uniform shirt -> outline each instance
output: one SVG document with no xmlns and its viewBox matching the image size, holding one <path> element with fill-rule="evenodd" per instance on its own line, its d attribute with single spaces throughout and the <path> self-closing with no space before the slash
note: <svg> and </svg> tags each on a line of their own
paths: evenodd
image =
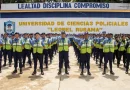
<svg viewBox="0 0 130 90">
<path fill-rule="evenodd" d="M 19 38 L 17 39 L 15 38 L 14 38 L 13 43 L 19 43 L 17 42 L 21 39 Z M 24 45 L 24 44 L 23 40 L 21 40 L 21 44 Z"/>
<path fill-rule="evenodd" d="M 31 42 L 30 38 L 25 38 L 24 37 L 24 42 L 26 42 L 27 39 L 29 39 L 30 45 L 31 43 Z M 25 43 L 24 43 L 24 44 L 25 44 Z"/>
<path fill-rule="evenodd" d="M 35 39 L 32 41 L 31 42 L 32 47 L 34 44 L 39 42 L 40 39 L 41 41 L 40 37 L 38 40 Z M 41 42 L 42 46 L 45 46 L 43 41 Z"/>
<path fill-rule="evenodd" d="M 51 42 L 48 38 L 44 37 L 46 38 L 42 38 L 43 43 L 45 40 L 46 39 L 48 39 L 47 44 L 51 44 Z"/>
<path fill-rule="evenodd" d="M 130 44 L 130 40 L 129 38 L 125 47 L 127 49 Z"/>
<path fill-rule="evenodd" d="M 12 46 L 12 40 L 8 37 L 3 39 L 5 43 L 6 42 L 7 42 L 8 39 L 10 39 L 9 42 Z"/>
<path fill-rule="evenodd" d="M 2 41 L 3 40 L 0 40 L 0 44 L 3 44 Z"/>
<path fill-rule="evenodd" d="M 79 46 L 81 47 L 84 41 L 86 44 L 88 43 L 90 39 L 84 39 L 80 41 Z M 93 46 L 92 40 L 91 42 L 91 46 Z"/>
<path fill-rule="evenodd" d="M 58 45 L 60 41 L 64 42 L 65 38 L 60 38 L 59 42 L 58 40 Z M 71 44 L 69 39 L 67 37 L 68 41 L 69 46 Z"/>
<path fill-rule="evenodd" d="M 105 38 L 103 42 L 103 45 L 107 44 L 105 43 L 109 43 L 114 39 L 110 38 Z M 116 45 L 116 42 L 114 42 L 114 45 Z"/>
</svg>

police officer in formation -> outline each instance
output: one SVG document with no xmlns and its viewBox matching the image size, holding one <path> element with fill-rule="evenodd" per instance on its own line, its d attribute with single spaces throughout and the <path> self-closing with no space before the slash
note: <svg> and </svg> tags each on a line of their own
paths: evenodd
<svg viewBox="0 0 130 90">
<path fill-rule="evenodd" d="M 58 75 L 60 75 L 62 73 L 63 63 L 65 63 L 65 74 L 69 74 L 68 69 L 68 65 L 69 61 L 68 56 L 69 52 L 68 54 L 69 51 L 70 41 L 66 36 L 66 34 L 63 30 L 63 32 L 61 32 L 61 37 L 58 42 L 58 46 L 59 56 L 59 70 Z"/>
<path fill-rule="evenodd" d="M 25 33 L 24 35 L 20 35 L 19 33 L 12 34 L 12 36 L 6 33 L 2 37 L 1 35 L 0 44 L 0 71 L 1 73 L 2 56 L 2 52 L 3 54 L 4 59 L 3 63 L 4 62 L 3 66 L 6 66 L 7 62 L 7 57 L 8 55 L 9 65 L 10 67 L 12 63 L 12 59 L 14 59 L 14 71 L 11 73 L 13 74 L 17 73 L 19 63 L 20 73 L 21 75 L 23 72 L 22 68 L 25 67 L 26 59 L 26 57 L 28 57 L 28 61 L 27 61 L 30 67 L 32 67 L 31 53 L 32 53 L 34 65 L 34 70 L 32 74 L 32 75 L 36 75 L 37 71 L 37 60 L 39 60 L 40 67 L 41 71 L 41 75 L 44 75 L 43 68 L 43 63 L 45 63 L 47 69 L 48 67 L 48 63 L 49 59 L 51 64 L 52 63 L 54 55 L 56 55 L 58 49 L 59 53 L 59 70 L 58 74 L 59 76 L 62 72 L 63 64 L 65 65 L 65 74 L 69 74 L 68 70 L 69 64 L 69 54 L 68 56 L 69 51 L 69 47 L 71 43 L 65 32 L 61 32 L 61 36 L 58 35 L 60 34 L 50 34 L 52 33 L 46 34 L 44 33 L 40 34 L 38 33 L 32 34 Z M 122 57 L 123 55 L 123 61 L 126 74 L 128 74 L 130 58 L 130 34 L 129 36 L 122 34 L 124 35 L 115 35 L 114 38 L 112 34 L 106 34 L 106 32 L 102 32 L 102 34 L 88 34 L 87 32 L 83 34 L 74 35 L 73 40 L 72 40 L 75 53 L 79 67 L 81 71 L 80 75 L 83 75 L 84 68 L 88 69 L 87 70 L 87 74 L 91 76 L 90 69 L 90 55 L 94 56 L 94 59 L 97 65 L 99 62 L 99 68 L 101 68 L 104 60 L 104 69 L 102 75 L 106 74 L 107 64 L 109 60 L 110 74 L 114 75 L 113 69 L 112 68 L 112 64 L 116 62 L 114 61 L 117 60 L 117 67 L 119 68 Z"/>
<path fill-rule="evenodd" d="M 34 70 L 32 74 L 32 75 L 36 75 L 37 71 L 37 60 L 39 60 L 40 67 L 41 71 L 41 75 L 44 75 L 43 68 L 43 59 L 42 61 L 43 57 L 43 48 L 45 47 L 44 43 L 40 37 L 40 34 L 39 33 L 35 33 L 35 40 L 31 42 L 33 47 L 34 63 Z"/>
<path fill-rule="evenodd" d="M 7 33 L 4 34 L 3 43 L 3 50 L 4 60 L 4 64 L 3 65 L 5 68 L 7 60 L 7 55 L 8 57 L 9 63 L 9 67 L 11 67 L 12 60 L 11 57 L 11 50 L 12 46 L 11 48 L 12 42 L 13 41 L 9 38 Z"/>
<path fill-rule="evenodd" d="M 114 50 L 115 41 L 113 39 L 113 35 L 112 34 L 108 34 L 107 37 L 107 39 L 106 39 L 102 42 L 104 55 L 104 66 L 103 75 L 106 74 L 106 70 L 108 61 L 109 61 L 110 73 L 110 74 L 114 75 L 114 73 L 112 69 L 113 56 Z"/>
<path fill-rule="evenodd" d="M 126 46 L 125 45 L 126 51 L 126 59 L 127 57 L 126 62 L 126 74 L 128 74 L 129 67 L 130 59 L 130 36 L 129 34 L 128 39 Z"/>
<path fill-rule="evenodd" d="M 41 36 L 45 46 L 43 50 L 43 59 L 45 60 L 44 63 L 46 64 L 46 68 L 48 68 L 48 47 L 51 43 L 49 39 L 46 37 L 45 33 L 42 33 Z"/>
<path fill-rule="evenodd" d="M 31 49 L 32 45 L 31 47 L 31 41 L 27 33 L 25 33 L 24 36 L 24 43 L 23 56 L 23 65 L 21 66 L 25 67 L 26 57 L 28 57 L 28 62 L 30 66 L 30 69 L 32 67 L 31 54 Z"/>
<path fill-rule="evenodd" d="M 80 53 L 81 67 L 81 74 L 79 75 L 83 75 L 84 67 L 85 66 L 86 66 L 87 63 L 87 70 L 88 75 L 91 75 L 90 70 L 90 55 L 92 51 L 92 46 L 93 46 L 92 42 L 89 38 L 88 33 L 85 33 L 84 35 L 84 39 L 80 41 L 79 45 L 80 51 L 81 55 Z M 86 68 L 86 67 L 85 67 L 85 68 Z"/>
<path fill-rule="evenodd" d="M 18 64 L 19 62 L 20 74 L 22 74 L 23 73 L 22 68 L 22 54 L 24 47 L 24 43 L 22 39 L 20 37 L 19 33 L 15 33 L 15 39 L 13 41 L 12 45 L 13 49 L 14 63 L 14 71 L 12 72 L 13 74 L 17 73 L 17 70 Z"/>
</svg>

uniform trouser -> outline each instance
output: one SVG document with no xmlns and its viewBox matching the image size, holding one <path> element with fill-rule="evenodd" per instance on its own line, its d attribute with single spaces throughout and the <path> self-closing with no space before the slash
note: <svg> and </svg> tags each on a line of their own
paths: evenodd
<svg viewBox="0 0 130 90">
<path fill-rule="evenodd" d="M 118 66 L 119 65 L 121 60 L 122 55 L 123 57 L 123 62 L 125 66 L 126 60 L 126 52 L 124 51 L 119 51 L 119 57 L 117 61 Z"/>
<path fill-rule="evenodd" d="M 19 68 L 22 69 L 22 52 L 13 52 L 14 58 L 14 66 L 16 71 L 18 66 L 18 60 L 19 62 Z"/>
<path fill-rule="evenodd" d="M 90 67 L 90 53 L 86 53 L 86 60 L 87 68 L 89 71 Z"/>
<path fill-rule="evenodd" d="M 35 53 L 34 54 L 34 70 L 36 73 L 37 65 L 37 60 L 39 60 L 41 72 L 43 71 L 43 54 Z"/>
<path fill-rule="evenodd" d="M 118 61 L 118 50 L 114 50 L 113 58 L 113 62 L 115 62 L 115 57 Z"/>
<path fill-rule="evenodd" d="M 104 55 L 103 50 L 104 49 L 99 49 L 100 61 L 99 67 L 100 66 L 101 66 L 103 58 L 103 53 Z"/>
<path fill-rule="evenodd" d="M 1 72 L 1 68 L 2 60 L 2 51 L 0 51 L 0 70 Z"/>
<path fill-rule="evenodd" d="M 99 48 L 96 48 L 96 62 L 98 62 L 97 59 L 99 59 Z"/>
<path fill-rule="evenodd" d="M 84 54 L 80 54 L 81 66 L 82 72 L 83 72 L 85 64 L 86 64 L 86 60 L 87 56 L 86 53 Z"/>
<path fill-rule="evenodd" d="M 93 50 L 94 60 L 96 57 L 96 48 L 94 46 Z"/>
<path fill-rule="evenodd" d="M 52 49 L 48 49 L 48 53 L 50 60 L 51 62 L 52 60 Z"/>
<path fill-rule="evenodd" d="M 31 53 L 34 60 L 33 49 L 34 48 L 31 48 Z"/>
<path fill-rule="evenodd" d="M 13 58 L 13 49 L 11 49 L 11 61 Z"/>
<path fill-rule="evenodd" d="M 11 50 L 3 50 L 4 60 L 4 64 L 6 64 L 7 57 L 8 55 L 9 63 L 10 65 L 12 63 L 11 54 Z"/>
<path fill-rule="evenodd" d="M 80 65 L 81 66 L 80 54 L 80 50 L 78 48 L 77 50 L 77 56 L 78 62 Z"/>
<path fill-rule="evenodd" d="M 68 59 L 69 61 L 68 56 L 68 51 L 63 51 L 59 52 L 59 67 L 60 71 L 63 66 L 63 63 L 65 63 L 65 68 L 67 71 L 68 63 L 69 63 Z"/>
<path fill-rule="evenodd" d="M 130 70 L 129 69 L 130 59 L 130 53 L 127 53 L 126 56 L 127 56 L 126 63 L 126 71 Z"/>
<path fill-rule="evenodd" d="M 52 58 L 54 55 L 54 43 L 51 50 L 52 50 L 51 54 L 52 52 Z"/>
<path fill-rule="evenodd" d="M 114 53 L 110 52 L 108 53 L 104 53 L 104 71 L 106 71 L 108 60 L 109 62 L 110 71 L 112 71 L 112 66 L 113 54 Z"/>
<path fill-rule="evenodd" d="M 46 61 L 44 61 L 46 65 L 47 68 L 48 64 L 48 51 L 49 50 L 45 49 L 43 51 L 43 59 Z"/>
<path fill-rule="evenodd" d="M 54 44 L 54 52 L 56 55 L 57 51 L 57 44 Z"/>
<path fill-rule="evenodd" d="M 23 65 L 25 65 L 26 59 L 27 56 L 28 58 L 28 62 L 30 65 L 30 67 L 32 63 L 31 58 L 31 50 L 25 49 L 23 51 Z"/>
</svg>

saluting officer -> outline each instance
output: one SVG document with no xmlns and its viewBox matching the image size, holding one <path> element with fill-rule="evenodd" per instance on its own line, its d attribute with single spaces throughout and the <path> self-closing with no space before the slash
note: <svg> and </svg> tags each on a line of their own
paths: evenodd
<svg viewBox="0 0 130 90">
<path fill-rule="evenodd" d="M 128 74 L 129 67 L 130 59 L 130 35 L 127 37 L 129 38 L 127 43 L 126 46 L 126 59 L 127 57 L 126 62 L 126 74 Z"/>
<path fill-rule="evenodd" d="M 39 60 L 41 72 L 41 75 L 44 75 L 43 68 L 43 59 L 42 61 L 43 57 L 43 54 L 44 42 L 41 40 L 40 35 L 39 33 L 35 33 L 35 40 L 31 42 L 33 47 L 34 63 L 34 70 L 32 74 L 32 75 L 36 75 L 37 71 L 37 60 Z"/>
<path fill-rule="evenodd" d="M 27 33 L 24 34 L 24 38 L 23 41 L 24 39 L 24 44 L 23 57 L 23 67 L 25 67 L 26 55 L 28 58 L 28 62 L 30 66 L 30 69 L 32 67 L 31 56 L 31 42 L 30 38 L 29 38 Z"/>
<path fill-rule="evenodd" d="M 81 41 L 79 45 L 80 47 L 80 52 L 81 56 L 80 54 L 81 65 L 82 71 L 81 69 L 81 74 L 79 75 L 83 75 L 84 67 L 84 65 L 85 67 L 87 63 L 87 74 L 90 75 L 91 75 L 90 70 L 90 56 L 92 52 L 92 49 L 93 45 L 91 40 L 89 39 L 88 34 L 89 33 L 85 33 L 84 36 L 84 40 Z"/>
<path fill-rule="evenodd" d="M 45 61 L 44 61 L 46 65 L 46 68 L 48 68 L 48 46 L 51 44 L 49 40 L 46 36 L 45 33 L 42 33 L 41 36 L 45 46 L 43 50 L 43 57 Z"/>
<path fill-rule="evenodd" d="M 19 62 L 20 74 L 24 73 L 22 71 L 22 52 L 24 47 L 24 43 L 22 39 L 19 37 L 19 33 L 15 33 L 15 40 L 14 38 L 12 45 L 13 43 L 13 49 L 14 63 L 14 67 L 15 69 L 12 74 L 13 74 L 17 73 L 18 61 L 19 59 Z"/>
<path fill-rule="evenodd" d="M 110 70 L 110 74 L 114 75 L 114 73 L 112 69 L 112 63 L 113 59 L 114 47 L 115 43 L 113 39 L 113 35 L 111 34 L 106 35 L 109 37 L 107 38 L 103 41 L 103 45 L 104 59 L 104 70 L 102 74 L 104 74 L 102 75 L 106 74 L 106 70 L 108 61 L 109 61 Z"/>
<path fill-rule="evenodd" d="M 70 43 L 70 41 L 67 37 L 66 39 L 66 34 L 63 30 L 61 33 L 61 37 L 59 41 L 58 40 L 58 44 L 59 58 L 59 70 L 58 75 L 60 75 L 62 71 L 63 64 L 65 61 L 65 73 L 68 74 L 69 74 L 68 69 L 67 71 L 68 63 L 69 61 L 67 60 L 69 60 L 68 57 L 69 52 L 68 54 Z"/>
</svg>

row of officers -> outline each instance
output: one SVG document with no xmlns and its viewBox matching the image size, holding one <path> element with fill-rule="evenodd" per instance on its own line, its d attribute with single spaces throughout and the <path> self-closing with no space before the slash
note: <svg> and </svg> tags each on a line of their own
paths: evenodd
<svg viewBox="0 0 130 90">
<path fill-rule="evenodd" d="M 43 64 L 47 65 L 44 67 L 48 68 L 48 62 L 49 60 L 51 64 L 52 63 L 54 55 L 59 51 L 59 70 L 58 74 L 62 74 L 61 73 L 63 66 L 64 62 L 65 64 L 65 73 L 68 74 L 69 74 L 68 70 L 67 70 L 69 67 L 68 54 L 70 43 L 70 41 L 66 36 L 65 32 L 62 32 L 60 36 L 48 34 L 46 35 L 45 33 L 39 34 L 40 33 L 35 33 L 35 35 L 26 33 L 22 36 L 18 33 L 17 32 L 11 36 L 6 33 L 1 37 L 0 42 L 0 74 L 1 72 L 1 68 L 3 65 L 3 67 L 7 66 L 7 57 L 8 55 L 9 65 L 10 68 L 12 64 L 12 60 L 14 60 L 14 70 L 12 73 L 12 74 L 16 74 L 19 66 L 20 74 L 24 73 L 22 69 L 25 67 L 26 59 L 27 56 L 28 60 L 29 61 L 27 61 L 31 69 L 32 67 L 32 62 L 31 55 L 33 56 L 34 70 L 32 74 L 32 75 L 36 75 L 37 71 L 37 62 L 39 61 L 40 68 L 41 72 L 41 75 L 44 75 L 43 66 Z M 3 57 L 4 61 L 3 59 L 4 64 L 2 65 L 2 58 Z"/>
<path fill-rule="evenodd" d="M 19 63 L 20 73 L 21 75 L 23 73 L 22 68 L 25 67 L 26 57 L 28 57 L 28 63 L 31 69 L 32 66 L 31 53 L 33 57 L 34 66 L 34 70 L 32 74 L 32 75 L 36 75 L 37 71 L 37 63 L 39 59 L 39 62 L 41 71 L 41 75 L 44 75 L 43 68 L 43 64 L 45 63 L 47 69 L 48 67 L 48 63 L 49 59 L 51 64 L 52 63 L 54 55 L 58 52 L 59 52 L 59 69 L 58 74 L 59 76 L 62 72 L 63 64 L 65 67 L 65 74 L 69 74 L 68 70 L 69 66 L 69 48 L 71 44 L 71 43 L 70 39 L 66 37 L 66 33 L 63 31 L 62 33 L 61 31 L 61 36 L 53 35 L 53 36 L 50 34 L 46 35 L 45 33 L 40 34 L 36 32 L 34 36 L 32 34 L 30 35 L 26 33 L 21 37 L 18 32 L 16 33 L 10 37 L 6 32 L 0 41 L 0 71 L 1 73 L 1 69 L 2 55 L 4 58 L 4 62 L 3 66 L 6 66 L 7 57 L 8 55 L 9 65 L 11 68 L 12 62 L 12 58 L 14 58 L 14 69 L 13 74 L 17 73 L 18 65 Z M 93 38 L 90 33 L 89 35 L 86 31 L 84 34 L 76 36 L 73 37 L 73 45 L 75 53 L 76 56 L 81 70 L 81 75 L 85 74 L 84 73 L 84 69 L 86 69 L 88 75 L 91 75 L 90 70 L 90 59 L 92 55 L 97 65 L 99 62 L 99 67 L 100 69 L 103 63 L 104 65 L 103 75 L 106 74 L 107 64 L 109 60 L 110 74 L 114 75 L 113 69 L 112 68 L 112 64 L 115 63 L 115 57 L 117 60 L 117 66 L 119 69 L 121 59 L 123 55 L 123 60 L 124 66 L 126 69 L 126 74 L 128 74 L 130 59 L 130 36 L 127 37 L 123 36 L 121 38 L 115 37 L 114 38 L 112 33 L 107 34 L 103 32 L 101 35 L 95 35 Z M 104 59 L 104 64 L 103 61 L 103 57 Z"/>
<path fill-rule="evenodd" d="M 115 73 L 113 72 L 112 65 L 113 64 L 115 63 L 115 58 L 117 61 L 117 68 L 121 67 L 120 66 L 120 63 L 122 59 L 122 55 L 123 57 L 123 61 L 124 67 L 126 70 L 126 74 L 128 74 L 129 67 L 130 61 L 130 35 L 126 37 L 125 35 L 120 36 L 122 37 L 113 36 L 113 34 L 109 33 L 110 34 L 106 34 L 106 32 L 102 32 L 102 34 L 96 35 L 95 34 L 93 38 L 91 35 L 91 34 L 86 33 L 75 36 L 73 40 L 73 43 L 75 54 L 77 58 L 79 65 L 79 66 L 81 69 L 81 75 L 85 74 L 84 73 L 84 68 L 88 70 L 87 71 L 88 75 L 91 75 L 90 70 L 90 57 L 94 56 L 93 57 L 94 61 L 95 59 L 96 65 L 97 63 L 100 69 L 103 63 L 103 66 L 104 64 L 103 71 L 102 75 L 106 74 L 107 64 L 109 60 L 110 74 L 114 75 Z M 104 62 L 103 62 L 103 58 L 104 58 Z"/>
</svg>

